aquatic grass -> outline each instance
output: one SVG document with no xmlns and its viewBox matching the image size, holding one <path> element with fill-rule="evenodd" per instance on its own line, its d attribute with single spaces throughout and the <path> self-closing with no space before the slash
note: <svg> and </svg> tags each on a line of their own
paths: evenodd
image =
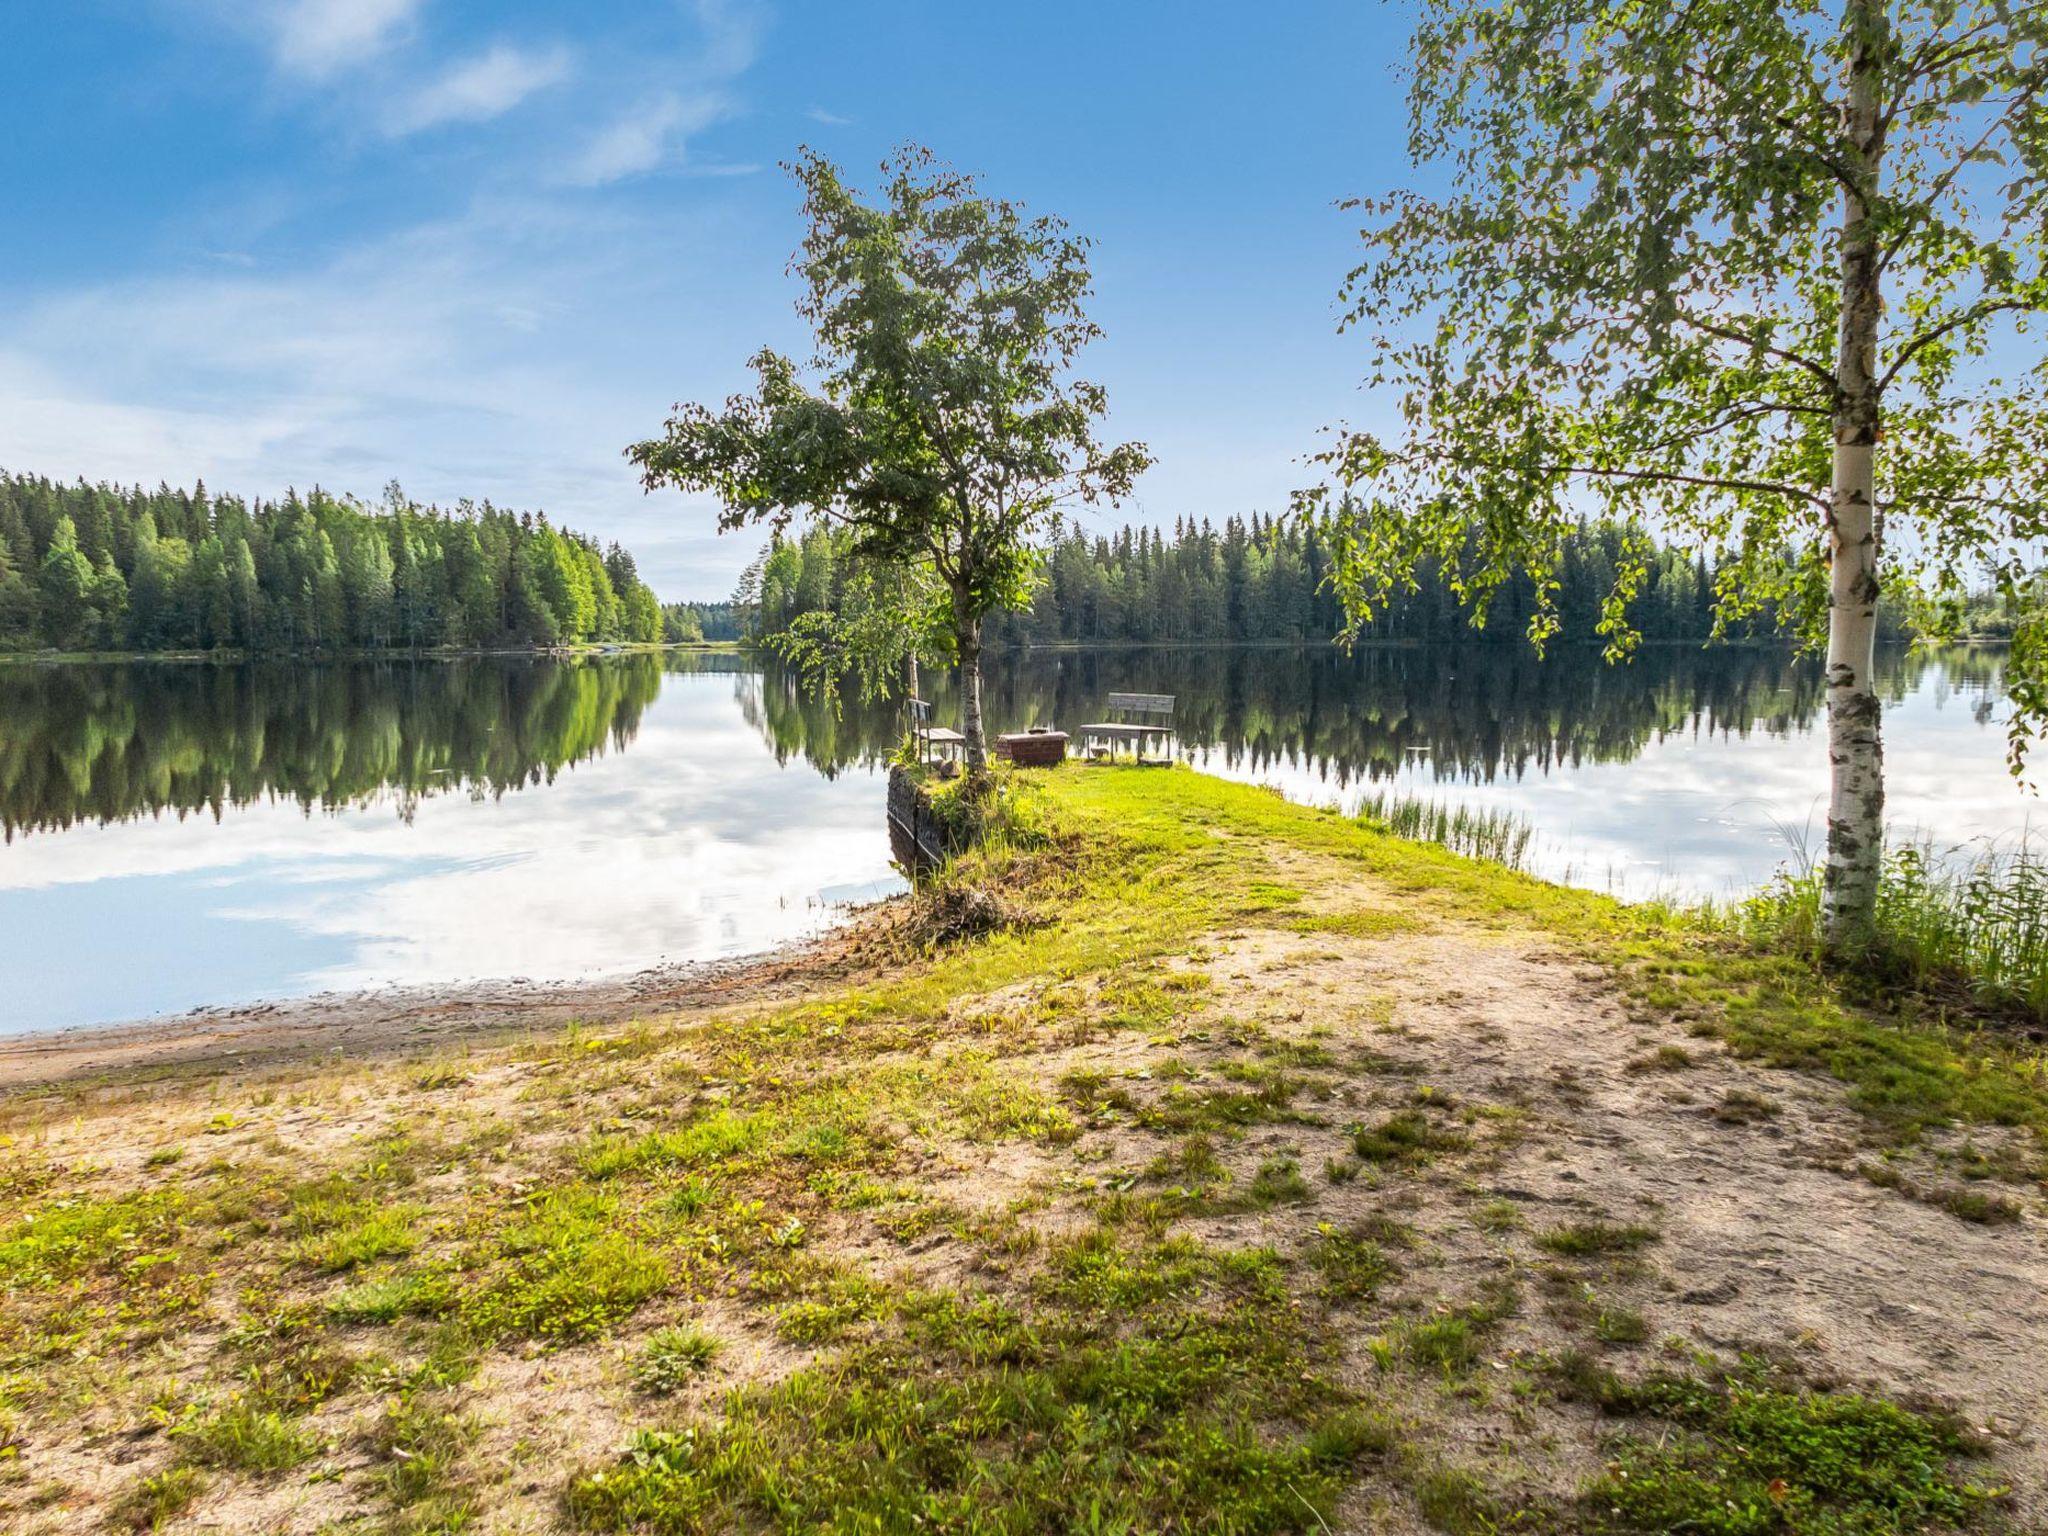
<svg viewBox="0 0 2048 1536">
<path fill-rule="evenodd" d="M 1517 871 L 1524 869 L 1533 829 L 1525 819 L 1511 812 L 1444 803 L 1411 794 L 1384 792 L 1366 796 L 1355 811 L 1358 819 L 1376 830 L 1411 841 L 1432 843 L 1473 858 L 1489 861 Z"/>
</svg>

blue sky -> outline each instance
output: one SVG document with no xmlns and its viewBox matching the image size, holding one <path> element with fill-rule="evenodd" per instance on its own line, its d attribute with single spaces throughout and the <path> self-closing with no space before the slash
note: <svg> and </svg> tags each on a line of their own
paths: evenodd
<svg viewBox="0 0 2048 1536">
<path fill-rule="evenodd" d="M 1148 441 L 1158 459 L 1129 515 L 1147 521 L 1280 509 L 1323 425 L 1375 414 L 1357 390 L 1361 350 L 1336 334 L 1335 289 L 1355 250 L 1355 223 L 1334 202 L 1403 184 L 1402 7 L 1342 0 L 1270 5 L 1042 0 L 1026 5 L 697 0 L 33 0 L 11 13 L 0 65 L 9 129 L 0 139 L 0 468 L 61 476 L 190 483 L 260 495 L 315 483 L 372 498 L 394 477 L 422 501 L 487 496 L 629 544 L 664 597 L 722 596 L 753 551 L 752 536 L 716 537 L 708 504 L 640 492 L 619 450 L 656 430 L 673 400 L 718 398 L 745 383 L 744 359 L 763 342 L 806 354 L 785 265 L 800 236 L 794 190 L 776 164 L 805 142 L 863 174 L 902 140 L 925 142 L 999 193 L 1061 216 L 1096 239 L 1097 315 L 1108 331 L 1084 370 L 1109 385 L 1116 433 Z"/>
</svg>

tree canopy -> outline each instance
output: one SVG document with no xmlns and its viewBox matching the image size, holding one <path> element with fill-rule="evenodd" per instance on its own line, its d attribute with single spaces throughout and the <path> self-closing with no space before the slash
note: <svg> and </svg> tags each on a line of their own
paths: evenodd
<svg viewBox="0 0 2048 1536">
<path fill-rule="evenodd" d="M 1307 499 L 1327 512 L 1339 494 L 1358 497 L 1356 514 L 1339 516 L 1338 581 L 1353 615 L 1367 620 L 1425 557 L 1454 570 L 1458 595 L 1478 612 L 1519 572 L 1543 594 L 1528 622 L 1539 641 L 1555 628 L 1554 593 L 1564 535 L 1587 510 L 1680 534 L 1721 558 L 1716 606 L 1731 621 L 1771 604 L 1809 643 L 1829 645 L 1835 799 L 1830 812 L 1830 896 L 1841 919 L 1867 917 L 1879 854 L 1880 752 L 1868 654 L 1880 589 L 1913 608 L 1922 632 L 1941 634 L 1973 586 L 1989 581 L 2034 616 L 2015 633 L 2011 676 L 2015 766 L 2048 707 L 2048 620 L 2025 593 L 2041 581 L 2048 374 L 2037 351 L 2011 345 L 2048 304 L 2048 10 L 1996 0 L 1702 0 L 1662 7 L 1617 0 L 1425 0 L 1413 42 L 1410 151 L 1440 187 L 1365 200 L 1367 256 L 1347 279 L 1347 324 L 1366 335 L 1373 383 L 1399 395 L 1398 426 L 1340 433 L 1323 457 L 1332 479 Z M 1617 568 L 1603 627 L 1614 653 L 1626 654 L 1643 561 Z"/>
<path fill-rule="evenodd" d="M 858 557 L 906 573 L 893 595 L 905 622 L 869 625 L 866 637 L 908 648 L 918 636 L 941 632 L 964 673 L 963 720 L 971 766 L 986 759 L 978 685 L 982 622 L 992 611 L 1024 604 L 1035 559 L 1031 538 L 1063 507 L 1123 496 L 1149 460 L 1140 444 L 1105 447 L 1096 438 L 1108 405 L 1103 387 L 1071 375 L 1077 354 L 1100 333 L 1083 308 L 1091 290 L 1087 243 L 1059 222 L 982 194 L 973 178 L 941 165 L 923 149 L 907 148 L 886 165 L 879 196 L 865 201 L 827 160 L 806 150 L 790 168 L 802 188 L 808 231 L 794 266 L 805 287 L 799 309 L 816 336 L 813 378 L 773 350 L 755 355 L 756 389 L 717 410 L 695 404 L 678 407 L 662 436 L 628 449 L 650 489 L 669 485 L 717 494 L 723 530 L 766 520 L 779 529 L 800 518 L 845 528 Z"/>
<path fill-rule="evenodd" d="M 380 508 L 320 492 L 255 503 L 194 490 L 57 483 L 41 477 L 0 476 L 0 650 L 40 646 L 145 651 L 229 648 L 262 651 L 549 645 L 585 641 L 659 641 L 665 632 L 662 611 L 629 552 L 551 526 L 545 516 L 464 503 L 452 512 L 420 507 L 391 485 Z"/>
</svg>

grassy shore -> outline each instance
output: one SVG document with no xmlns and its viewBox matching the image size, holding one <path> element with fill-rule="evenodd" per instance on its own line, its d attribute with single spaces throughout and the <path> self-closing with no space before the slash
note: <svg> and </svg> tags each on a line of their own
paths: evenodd
<svg viewBox="0 0 2048 1536">
<path fill-rule="evenodd" d="M 10 1530 L 599 1531 L 1892 1531 L 2029 1528 L 2048 1515 L 2038 1360 L 2048 1357 L 2048 1069 L 2024 1043 L 1856 1010 L 1810 967 L 1665 912 L 1626 907 L 1190 772 L 1080 767 L 1016 777 L 1000 834 L 924 894 L 879 912 L 801 1002 L 695 1012 L 436 1055 L 55 1085 L 0 1107 L 0 1522 Z"/>
</svg>

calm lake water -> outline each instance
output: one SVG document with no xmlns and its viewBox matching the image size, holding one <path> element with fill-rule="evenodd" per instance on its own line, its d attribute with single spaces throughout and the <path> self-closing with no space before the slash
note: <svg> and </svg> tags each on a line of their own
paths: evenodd
<svg viewBox="0 0 2048 1536">
<path fill-rule="evenodd" d="M 850 703 L 837 716 L 785 678 L 739 657 L 673 654 L 564 661 L 497 659 L 319 665 L 0 665 L 0 1034 L 331 990 L 509 976 L 567 979 L 763 950 L 829 923 L 845 905 L 901 887 L 890 864 L 879 763 L 898 732 L 893 710 Z M 1176 693 L 1183 754 L 1198 766 L 1322 803 L 1387 789 L 1505 808 L 1531 820 L 1539 871 L 1621 893 L 1728 894 L 1766 879 L 1800 837 L 1817 848 L 1824 818 L 1819 669 L 1767 651 L 1651 650 L 1619 670 L 1585 654 L 1482 649 L 1128 651 L 995 657 L 988 692 L 999 728 L 1096 719 L 1111 689 Z M 1886 661 L 1891 818 L 1944 844 L 2023 835 L 2042 807 L 2006 776 L 1998 655 L 1960 652 Z"/>
</svg>

